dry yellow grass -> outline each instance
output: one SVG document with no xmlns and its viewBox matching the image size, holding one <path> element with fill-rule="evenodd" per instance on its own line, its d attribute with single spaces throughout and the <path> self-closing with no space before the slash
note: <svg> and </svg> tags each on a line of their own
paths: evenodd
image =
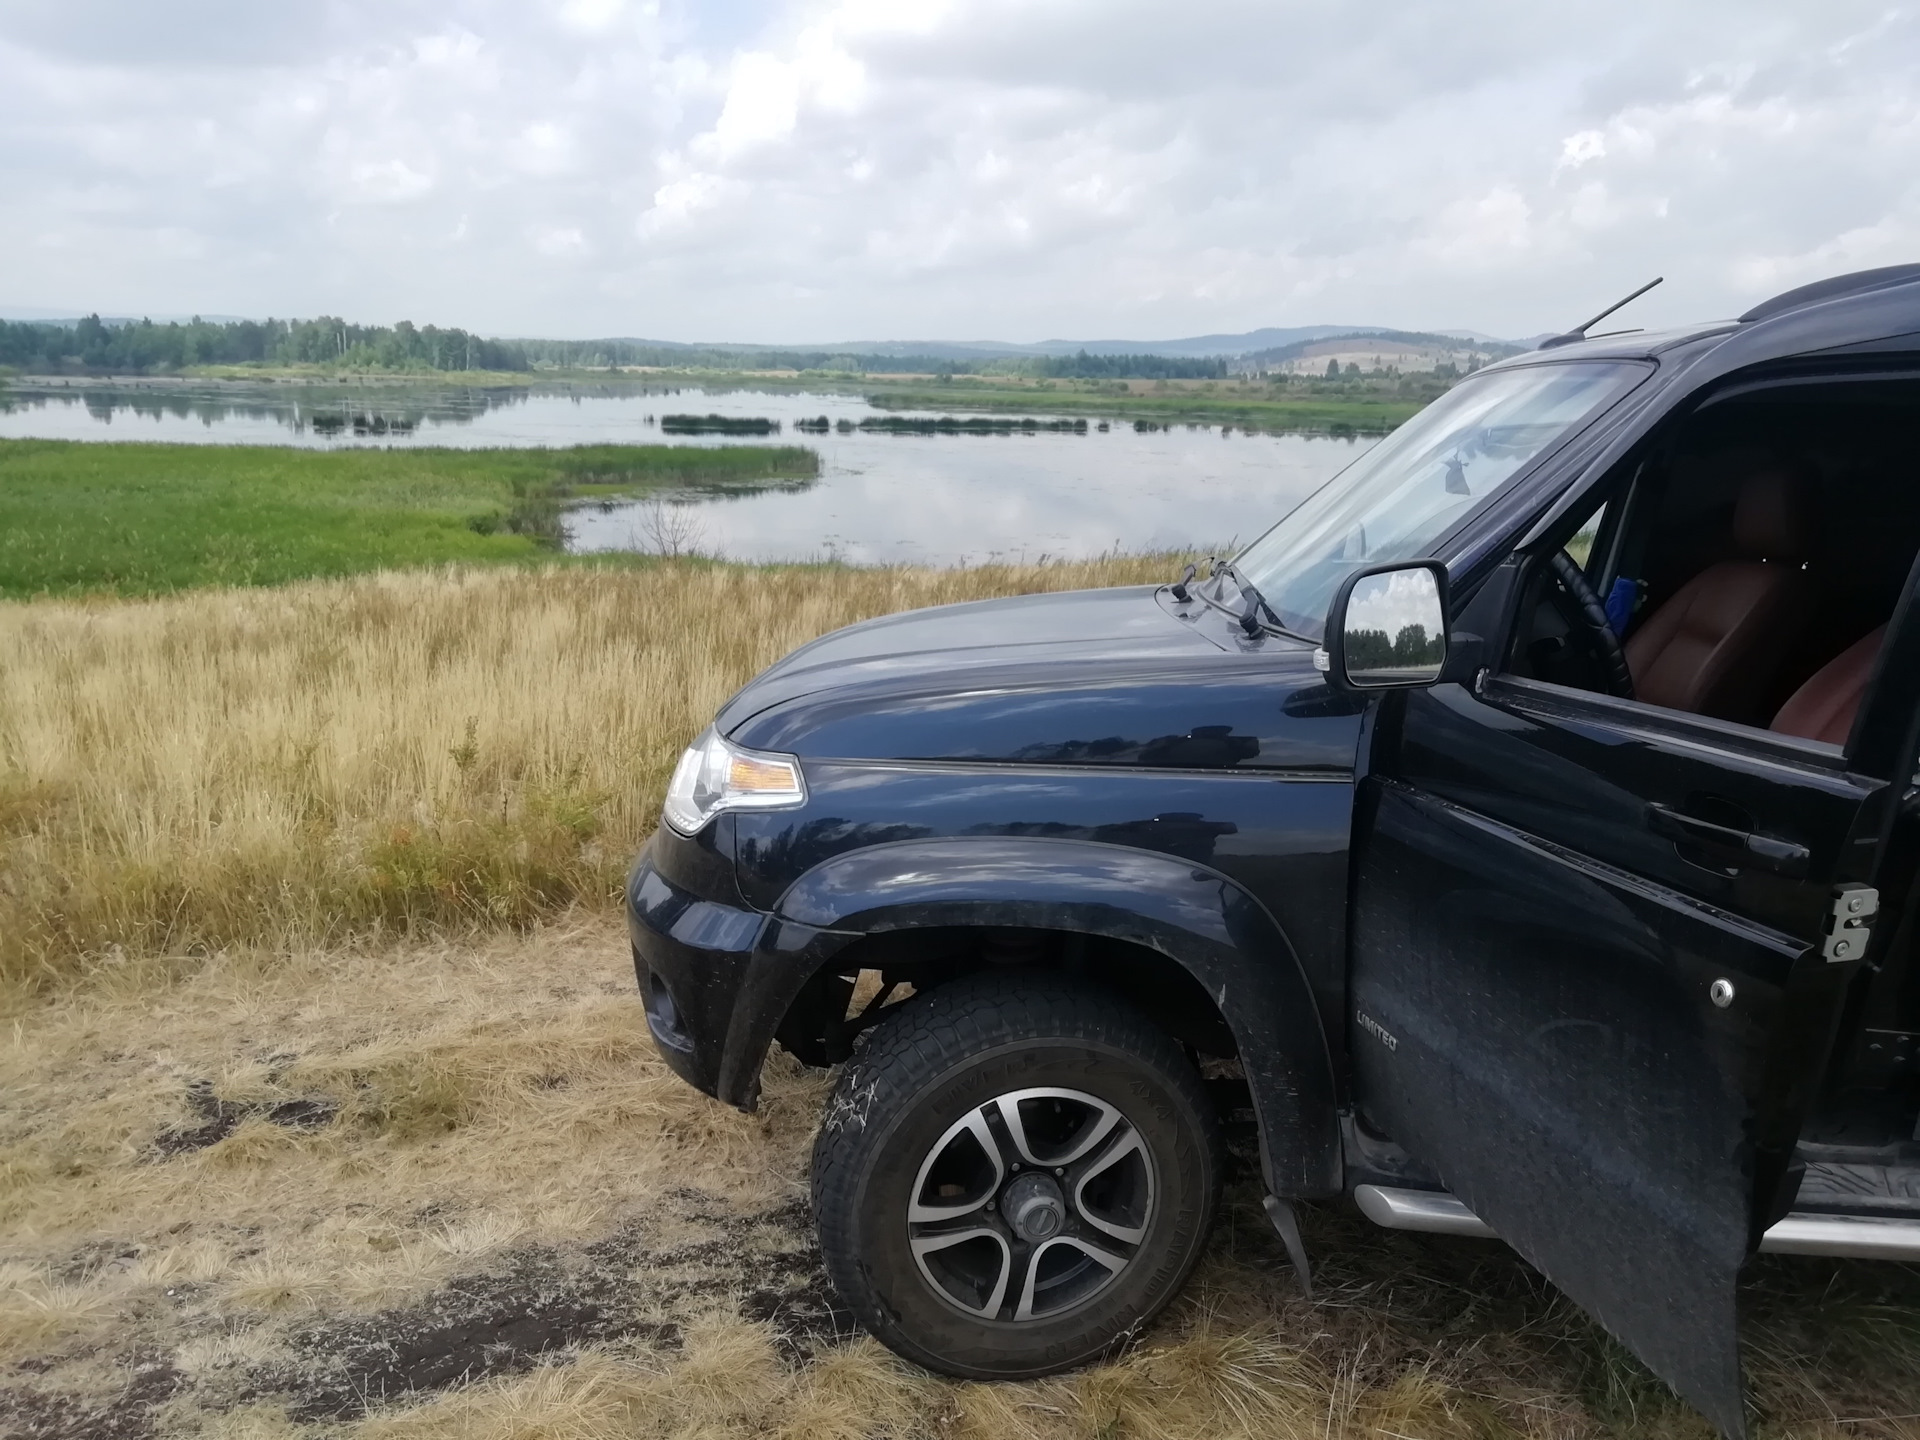
<svg viewBox="0 0 1920 1440">
<path fill-rule="evenodd" d="M 1129 582 L 1166 574 L 1167 562 L 1118 559 L 1085 564 L 936 571 L 664 565 L 639 571 L 592 569 L 413 571 L 271 589 L 207 591 L 152 601 L 0 604 L 0 984 L 33 987 L 92 963 L 192 955 L 241 944 L 333 941 L 377 931 L 524 923 L 577 902 L 604 902 L 653 822 L 676 754 L 744 680 L 809 637 L 877 613 L 993 595 Z"/>
<path fill-rule="evenodd" d="M 1339 1206 L 1307 1212 L 1321 1289 L 1302 1297 L 1243 1177 L 1190 1291 L 1137 1347 L 1104 1366 L 1027 1385 L 957 1384 L 917 1371 L 835 1324 L 808 1230 L 805 1164 L 825 1079 L 776 1056 L 762 1114 L 746 1117 L 706 1100 L 672 1077 L 646 1044 L 617 919 L 593 911 L 507 933 L 331 950 L 234 950 L 145 986 L 66 986 L 0 1036 L 0 1435 L 390 1440 L 600 1440 L 604 1437 L 788 1437 L 792 1440 L 1359 1440 L 1638 1435 L 1707 1440 L 1707 1432 L 1501 1246 L 1377 1232 Z M 1913 1281 L 1884 1268 L 1771 1260 L 1750 1292 L 1763 1435 L 1889 1437 L 1914 1434 Z"/>
<path fill-rule="evenodd" d="M 1190 1291 L 1138 1346 L 1103 1366 L 1029 1385 L 958 1385 L 914 1370 L 841 1327 L 811 1246 L 804 1167 L 825 1078 L 776 1056 L 755 1117 L 712 1104 L 672 1077 L 646 1043 L 611 891 L 654 814 L 671 757 L 738 681 L 793 643 L 860 614 L 937 600 L 1160 573 L 1134 564 L 945 574 L 709 570 L 422 574 L 145 602 L 0 606 L 0 935 L 16 1010 L 0 1029 L 0 1435 L 213 1440 L 595 1440 L 613 1436 L 1081 1440 L 1646 1435 L 1704 1440 L 1706 1429 L 1501 1246 L 1377 1232 L 1340 1206 L 1306 1213 L 1321 1289 L 1301 1296 L 1244 1176 Z M 1747 1291 L 1761 1435 L 1885 1437 L 1920 1435 L 1914 1277 L 1898 1268 L 1767 1259 Z"/>
</svg>

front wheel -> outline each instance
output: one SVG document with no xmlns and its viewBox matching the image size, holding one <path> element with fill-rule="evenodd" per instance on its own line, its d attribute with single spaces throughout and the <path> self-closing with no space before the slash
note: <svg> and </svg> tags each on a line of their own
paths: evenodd
<svg viewBox="0 0 1920 1440">
<path fill-rule="evenodd" d="M 1171 1038 L 1114 996 L 1032 972 L 1000 971 L 974 976 L 902 1004 L 846 1066 L 827 1105 L 812 1162 L 814 1214 L 828 1273 L 843 1299 L 870 1331 L 897 1353 L 939 1372 L 973 1378 L 1018 1378 L 1065 1369 L 1095 1358 L 1146 1323 L 1176 1294 L 1199 1254 L 1218 1200 L 1218 1167 L 1213 1113 L 1199 1076 Z"/>
</svg>

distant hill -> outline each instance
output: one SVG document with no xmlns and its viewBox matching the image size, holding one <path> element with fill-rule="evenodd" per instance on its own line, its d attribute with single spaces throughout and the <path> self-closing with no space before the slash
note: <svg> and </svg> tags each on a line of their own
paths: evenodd
<svg viewBox="0 0 1920 1440">
<path fill-rule="evenodd" d="M 608 342 L 658 350 L 719 351 L 746 354 L 776 352 L 948 359 L 956 361 L 981 361 L 1001 358 L 1069 356 L 1083 351 L 1094 356 L 1133 354 L 1185 358 L 1237 358 L 1270 352 L 1329 337 L 1351 335 L 1404 335 L 1413 333 L 1375 327 L 1348 325 L 1316 325 L 1295 327 L 1272 327 L 1234 334 L 1214 334 L 1163 340 L 1098 339 L 1092 340 L 1052 339 L 1029 343 L 996 341 L 870 340 L 784 345 L 735 342 L 695 343 L 653 340 L 637 337 L 610 337 Z M 1508 344 L 1473 332 L 1448 332 L 1444 338 L 1500 346 Z"/>
<path fill-rule="evenodd" d="M 1344 371 L 1351 364 L 1363 372 L 1391 370 L 1403 372 L 1428 371 L 1449 365 L 1462 372 L 1532 347 L 1528 343 L 1500 341 L 1459 333 L 1375 330 L 1347 332 L 1303 339 L 1236 358 L 1232 368 L 1262 373 L 1323 374 L 1331 363 Z"/>
<path fill-rule="evenodd" d="M 1166 340 L 1099 339 L 1095 340 L 1052 339 L 1029 343 L 990 341 L 951 342 L 939 341 L 856 341 L 805 347 L 835 353 L 942 355 L 957 359 L 990 358 L 996 356 L 1063 356 L 1084 352 L 1093 355 L 1147 354 L 1171 357 L 1228 358 L 1327 335 L 1347 333 L 1362 326 L 1307 326 L 1287 328 L 1269 328 L 1238 334 L 1217 334 Z"/>
</svg>

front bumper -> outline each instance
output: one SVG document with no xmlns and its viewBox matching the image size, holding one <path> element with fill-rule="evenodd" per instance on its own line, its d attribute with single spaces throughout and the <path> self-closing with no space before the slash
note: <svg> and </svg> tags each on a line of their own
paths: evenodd
<svg viewBox="0 0 1920 1440">
<path fill-rule="evenodd" d="M 757 1103 L 760 1072 L 776 1028 L 805 981 L 854 935 L 819 930 L 737 904 L 737 898 L 708 899 L 687 884 L 689 871 L 710 873 L 710 866 L 693 867 L 680 863 L 695 844 L 662 827 L 646 845 L 628 880 L 626 895 L 629 935 L 648 1028 L 663 1059 L 680 1076 L 704 1092 L 748 1111 Z"/>
</svg>

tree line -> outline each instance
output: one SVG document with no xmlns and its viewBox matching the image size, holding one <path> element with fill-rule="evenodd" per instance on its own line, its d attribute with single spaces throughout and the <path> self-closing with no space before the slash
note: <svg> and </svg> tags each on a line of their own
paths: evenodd
<svg viewBox="0 0 1920 1440">
<path fill-rule="evenodd" d="M 334 317 L 302 320 L 151 322 L 108 322 L 92 314 L 72 324 L 0 321 L 0 365 L 43 371 L 81 370 L 126 373 L 173 370 L 198 365 L 320 365 L 397 371 L 528 370 L 530 362 L 519 345 L 484 338 L 456 328 L 417 327 L 407 320 L 392 326 L 356 325 Z"/>
<path fill-rule="evenodd" d="M 78 371 L 135 374 L 207 365 L 316 366 L 353 370 L 436 372 L 645 367 L 1106 379 L 1220 379 L 1229 373 L 1226 360 L 1141 354 L 1092 355 L 1085 350 L 1066 356 L 997 355 L 974 358 L 816 350 L 658 344 L 632 340 L 487 339 L 466 331 L 402 321 L 393 326 L 357 325 L 329 315 L 310 320 L 152 322 L 104 320 L 95 313 L 74 322 L 0 322 L 0 366 L 43 372 Z"/>
<path fill-rule="evenodd" d="M 660 345 L 624 340 L 487 339 L 463 330 L 402 322 L 392 326 L 359 325 L 334 317 L 303 320 L 152 322 L 102 320 L 96 313 L 74 322 L 0 322 L 0 366 L 51 372 L 74 370 L 116 373 L 162 372 L 200 365 L 321 366 L 355 370 L 524 372 L 537 368 L 612 368 L 642 366 L 678 368 L 823 370 L 854 372 L 974 373 L 978 366 L 933 356 L 887 356 L 818 351 Z"/>
<path fill-rule="evenodd" d="M 1044 377 L 1099 379 L 1183 379 L 1224 378 L 1229 372 L 1224 358 L 1171 357 L 1154 354 L 1136 353 L 1093 355 L 1082 349 L 1072 356 L 1044 357 L 1030 364 L 1032 373 Z"/>
<path fill-rule="evenodd" d="M 691 368 L 696 369 L 826 371 L 849 373 L 884 373 L 947 374 L 978 373 L 978 367 L 968 361 L 930 355 L 889 355 L 822 350 L 665 344 L 626 339 L 568 340 L 518 339 L 500 342 L 517 348 L 536 367 L 599 369 L 629 367 Z"/>
<path fill-rule="evenodd" d="M 923 354 L 884 354 L 800 349 L 662 345 L 626 340 L 512 340 L 535 366 L 602 368 L 623 366 L 889 373 L 1100 379 L 1121 378 L 1172 379 L 1225 377 L 1229 371 L 1225 359 L 1176 358 L 1152 354 L 1091 355 L 1083 349 L 1071 356 L 998 355 L 969 358 Z"/>
</svg>

